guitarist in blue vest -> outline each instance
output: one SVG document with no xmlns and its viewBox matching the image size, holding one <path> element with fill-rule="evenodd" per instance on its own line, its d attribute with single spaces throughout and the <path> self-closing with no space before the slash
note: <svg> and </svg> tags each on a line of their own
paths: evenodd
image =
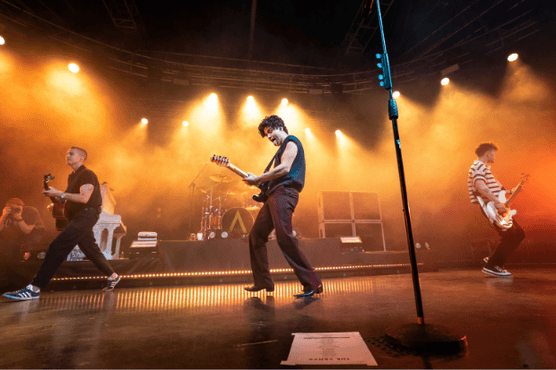
<svg viewBox="0 0 556 370">
<path fill-rule="evenodd" d="M 258 127 L 260 135 L 279 148 L 263 174 L 258 176 L 251 173 L 243 180 L 248 184 L 259 186 L 262 191 L 261 196 L 266 199 L 255 220 L 249 235 L 250 258 L 254 281 L 254 286 L 245 287 L 245 291 L 256 292 L 264 289 L 268 292 L 274 291 L 274 284 L 269 269 L 266 244 L 270 233 L 275 229 L 277 242 L 284 256 L 296 275 L 303 287 L 303 291 L 293 295 L 297 298 L 309 297 L 323 292 L 321 280 L 317 273 L 310 265 L 298 246 L 298 241 L 293 234 L 292 221 L 292 216 L 299 199 L 299 194 L 304 187 L 306 167 L 303 146 L 297 137 L 290 135 L 282 119 L 274 114 L 265 118 Z"/>
<path fill-rule="evenodd" d="M 4 297 L 16 300 L 25 300 L 38 299 L 40 295 L 40 289 L 45 288 L 63 262 L 77 244 L 81 250 L 98 269 L 108 276 L 107 286 L 102 290 L 111 291 L 121 279 L 114 271 L 100 250 L 94 237 L 93 228 L 98 220 L 101 211 L 102 201 L 99 182 L 95 173 L 83 165 L 88 153 L 83 148 L 73 147 L 66 153 L 66 163 L 73 169 L 73 173 L 69 175 L 67 191 L 63 192 L 51 187 L 43 192 L 46 196 L 57 198 L 59 202 L 68 202 L 68 212 L 67 216 L 69 223 L 65 228 L 53 241 L 49 246 L 46 256 L 39 270 L 31 283 L 26 287 L 17 291 L 4 293 Z"/>
<path fill-rule="evenodd" d="M 495 143 L 489 142 L 479 144 L 475 151 L 477 158 L 474 162 L 469 171 L 468 178 L 468 185 L 471 203 L 476 204 L 488 204 L 490 201 L 501 215 L 508 212 L 506 205 L 499 200 L 499 193 L 505 190 L 499 181 L 495 179 L 490 170 L 489 163 L 494 163 L 495 159 L 495 154 L 498 149 Z M 513 218 L 511 228 L 504 228 L 492 223 L 493 226 L 501 238 L 500 242 L 492 255 L 484 259 L 485 265 L 482 272 L 489 275 L 499 277 L 510 277 L 513 275 L 504 268 L 504 264 L 509 256 L 519 245 L 525 237 L 525 232 Z M 522 189 L 519 186 L 507 192 L 511 194 Z M 481 207 L 481 212 L 486 216 L 485 210 Z M 481 198 L 482 202 L 477 198 Z"/>
</svg>

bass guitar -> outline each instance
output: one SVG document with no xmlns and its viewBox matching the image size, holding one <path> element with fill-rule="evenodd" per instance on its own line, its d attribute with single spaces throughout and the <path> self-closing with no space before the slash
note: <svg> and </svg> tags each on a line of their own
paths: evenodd
<svg viewBox="0 0 556 370">
<path fill-rule="evenodd" d="M 499 201 L 505 205 L 508 209 L 503 215 L 496 209 L 494 202 L 491 201 L 485 204 L 485 203 L 481 196 L 477 196 L 479 203 L 490 222 L 499 227 L 503 229 L 508 229 L 513 226 L 513 222 L 512 218 L 518 212 L 509 208 L 510 203 L 514 200 L 518 193 L 522 191 L 524 185 L 528 180 L 529 174 L 522 174 L 522 178 L 521 181 L 515 189 L 510 198 L 506 199 L 507 192 L 503 190 L 498 194 Z"/>
<path fill-rule="evenodd" d="M 249 175 L 231 163 L 229 159 L 221 156 L 213 155 L 210 160 L 214 163 L 222 167 L 226 167 L 233 172 L 243 178 L 245 178 Z M 256 186 L 262 191 L 260 193 L 252 196 L 255 201 L 263 203 L 269 198 L 265 193 L 268 189 L 268 182 L 264 182 Z"/>
<path fill-rule="evenodd" d="M 51 208 L 52 215 L 56 220 L 56 230 L 61 231 L 66 227 L 68 223 L 67 215 L 69 210 L 69 206 L 65 200 L 61 202 L 55 197 L 50 197 L 52 204 L 52 210 Z M 44 175 L 43 186 L 45 190 L 50 190 L 48 183 L 56 177 L 49 174 Z"/>
</svg>

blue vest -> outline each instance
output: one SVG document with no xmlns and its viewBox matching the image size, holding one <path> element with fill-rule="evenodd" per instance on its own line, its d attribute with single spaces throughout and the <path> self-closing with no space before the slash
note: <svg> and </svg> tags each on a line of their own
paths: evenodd
<svg viewBox="0 0 556 370">
<path fill-rule="evenodd" d="M 270 169 L 273 161 L 275 167 L 281 164 L 281 158 L 286 148 L 287 144 L 291 141 L 296 144 L 298 151 L 296 156 L 293 162 L 289 173 L 281 177 L 274 179 L 269 182 L 268 190 L 265 194 L 270 195 L 274 190 L 280 186 L 285 186 L 294 188 L 300 193 L 304 187 L 306 167 L 305 158 L 303 147 L 299 139 L 292 135 L 288 135 L 278 150 L 266 170 Z"/>
</svg>

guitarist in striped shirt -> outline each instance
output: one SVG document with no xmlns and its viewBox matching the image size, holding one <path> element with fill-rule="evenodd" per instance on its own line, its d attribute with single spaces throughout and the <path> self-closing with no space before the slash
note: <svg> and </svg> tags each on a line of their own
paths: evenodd
<svg viewBox="0 0 556 370">
<path fill-rule="evenodd" d="M 477 158 L 469 170 L 468 185 L 471 203 L 476 204 L 480 203 L 479 196 L 484 204 L 492 202 L 498 212 L 503 214 L 508 211 L 507 207 L 499 200 L 498 196 L 501 191 L 505 190 L 501 184 L 491 173 L 489 163 L 494 163 L 495 159 L 495 154 L 498 149 L 495 143 L 489 142 L 479 144 L 475 151 Z M 496 249 L 492 255 L 484 259 L 486 263 L 482 271 L 483 273 L 498 277 L 512 277 L 511 273 L 504 269 L 504 264 L 509 256 L 519 245 L 526 235 L 514 218 L 511 228 L 503 228 L 493 224 L 501 239 Z M 510 194 L 516 191 L 516 187 L 508 192 Z M 483 207 L 479 207 L 484 215 Z"/>
</svg>

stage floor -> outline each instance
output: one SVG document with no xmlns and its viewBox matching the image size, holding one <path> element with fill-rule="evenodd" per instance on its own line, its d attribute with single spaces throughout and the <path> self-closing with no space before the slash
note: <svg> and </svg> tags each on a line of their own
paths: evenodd
<svg viewBox="0 0 556 370">
<path fill-rule="evenodd" d="M 288 357 L 293 338 L 291 333 L 310 332 L 359 332 L 381 368 L 556 368 L 556 267 L 548 265 L 508 266 L 514 277 L 509 279 L 487 277 L 477 269 L 444 270 L 420 273 L 426 323 L 446 326 L 467 335 L 468 348 L 457 354 L 431 354 L 394 347 L 385 342 L 385 329 L 390 326 L 417 322 L 410 274 L 385 275 L 324 279 L 324 293 L 314 299 L 294 299 L 291 295 L 300 288 L 297 282 L 277 282 L 275 293 L 244 293 L 243 285 L 233 284 L 136 288 L 121 288 L 109 293 L 93 290 L 44 292 L 38 301 L 15 302 L 0 298 L 0 319 L 2 330 L 0 342 L 0 368 L 289 368 L 279 364 Z M 334 366 L 329 368 L 363 368 L 367 366 Z"/>
</svg>

